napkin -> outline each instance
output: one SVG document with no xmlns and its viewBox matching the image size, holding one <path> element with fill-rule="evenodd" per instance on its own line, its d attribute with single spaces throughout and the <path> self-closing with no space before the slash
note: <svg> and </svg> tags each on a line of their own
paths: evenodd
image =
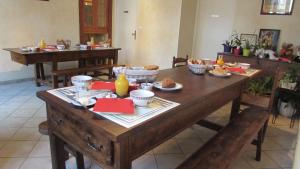
<svg viewBox="0 0 300 169">
<path fill-rule="evenodd" d="M 243 74 L 246 73 L 245 70 L 244 70 L 241 68 L 227 68 L 228 71 L 235 73 Z"/>
<path fill-rule="evenodd" d="M 94 111 L 96 112 L 107 113 L 117 113 L 131 115 L 129 114 L 134 114 L 134 104 L 132 100 L 130 99 L 109 98 L 108 98 L 102 98 L 98 99 L 94 107 Z"/>
<path fill-rule="evenodd" d="M 115 90 L 115 83 L 113 82 L 106 82 L 100 81 L 96 81 L 92 83 L 91 88 L 93 90 L 110 90 L 114 92 Z"/>
</svg>

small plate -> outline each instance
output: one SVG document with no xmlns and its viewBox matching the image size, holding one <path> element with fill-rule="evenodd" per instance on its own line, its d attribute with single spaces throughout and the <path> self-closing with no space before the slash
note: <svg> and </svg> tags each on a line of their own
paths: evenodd
<svg viewBox="0 0 300 169">
<path fill-rule="evenodd" d="M 155 82 L 154 84 L 153 82 L 153 87 L 154 87 L 163 91 L 172 91 L 179 90 L 183 88 L 183 85 L 179 83 L 176 83 L 176 86 L 172 88 L 163 88 L 162 86 L 162 82 Z"/>
<path fill-rule="evenodd" d="M 215 76 L 220 77 L 228 77 L 232 75 L 232 74 L 228 72 L 229 73 L 221 74 L 217 74 L 213 73 L 213 70 L 210 70 L 209 73 Z"/>
<path fill-rule="evenodd" d="M 85 106 L 87 107 L 91 106 L 95 104 L 96 104 L 96 99 L 89 99 L 89 103 Z M 78 102 L 74 101 L 70 102 L 75 106 L 79 107 L 83 107 L 83 105 Z"/>
</svg>

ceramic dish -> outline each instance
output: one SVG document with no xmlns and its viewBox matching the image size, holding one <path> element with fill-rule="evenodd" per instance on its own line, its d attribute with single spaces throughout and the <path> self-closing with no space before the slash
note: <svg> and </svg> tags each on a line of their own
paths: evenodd
<svg viewBox="0 0 300 169">
<path fill-rule="evenodd" d="M 215 76 L 220 77 L 228 77 L 232 75 L 232 74 L 228 72 L 224 74 L 218 74 L 213 72 L 215 71 L 211 70 L 210 69 L 209 73 Z"/>
<path fill-rule="evenodd" d="M 153 83 L 153 85 L 154 87 L 163 91 L 172 91 L 179 90 L 183 88 L 183 85 L 179 83 L 176 83 L 176 86 L 172 88 L 164 88 L 162 87 L 162 83 L 160 82 L 157 82 Z"/>
<path fill-rule="evenodd" d="M 94 106 L 92 105 L 96 104 L 96 99 L 89 99 L 87 104 L 85 105 L 81 103 L 78 101 L 74 101 L 70 102 L 75 106 L 80 107 L 86 106 L 87 107 Z"/>
<path fill-rule="evenodd" d="M 153 92 L 146 90 L 134 90 L 130 92 L 130 97 L 133 101 L 135 105 L 143 107 L 147 106 L 152 100 L 155 94 Z"/>
</svg>

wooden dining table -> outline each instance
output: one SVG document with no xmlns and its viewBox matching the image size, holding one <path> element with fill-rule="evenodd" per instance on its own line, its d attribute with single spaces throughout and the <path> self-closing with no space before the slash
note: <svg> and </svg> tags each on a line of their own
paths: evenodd
<svg viewBox="0 0 300 169">
<path fill-rule="evenodd" d="M 102 168 L 109 169 L 130 169 L 132 165 L 132 161 L 188 128 L 204 119 L 218 109 L 232 101 L 231 114 L 232 117 L 239 113 L 241 93 L 244 85 L 248 78 L 245 76 L 235 75 L 225 78 L 216 77 L 208 74 L 202 75 L 196 75 L 189 71 L 187 67 L 172 68 L 174 69 L 160 70 L 158 80 L 168 77 L 183 85 L 181 90 L 169 92 L 154 89 L 154 93 L 158 97 L 175 102 L 180 103 L 180 105 L 131 128 L 125 128 L 109 120 L 97 115 L 86 109 L 79 109 L 51 94 L 46 91 L 37 92 L 37 96 L 46 102 L 47 112 L 47 118 L 49 126 L 49 134 L 53 169 L 65 169 L 64 155 L 65 151 L 63 147 L 67 144 L 82 154 L 96 161 Z"/>
<path fill-rule="evenodd" d="M 41 50 L 33 52 L 27 51 L 22 51 L 21 49 L 17 48 L 6 48 L 3 50 L 9 51 L 11 56 L 11 60 L 13 61 L 27 66 L 32 64 L 35 65 L 34 68 L 34 73 L 36 84 L 36 86 L 40 86 L 42 82 L 46 81 L 45 80 L 45 77 L 43 63 L 50 62 L 52 66 L 52 71 L 54 71 L 58 69 L 58 65 L 57 67 L 58 62 L 77 61 L 102 57 L 103 58 L 108 58 L 112 59 L 113 64 L 117 64 L 118 62 L 118 52 L 121 48 L 105 48 L 89 50 L 82 50 L 72 47 L 72 48 L 60 51 L 58 50 L 49 51 Z"/>
</svg>

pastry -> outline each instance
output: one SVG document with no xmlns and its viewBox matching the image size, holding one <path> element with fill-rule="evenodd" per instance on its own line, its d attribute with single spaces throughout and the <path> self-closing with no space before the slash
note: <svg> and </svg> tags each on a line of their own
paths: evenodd
<svg viewBox="0 0 300 169">
<path fill-rule="evenodd" d="M 176 84 L 173 79 L 169 78 L 164 78 L 162 81 L 162 88 L 173 88 L 177 85 Z"/>
<path fill-rule="evenodd" d="M 159 66 L 155 65 L 148 65 L 143 67 L 145 68 L 143 69 L 150 70 L 158 70 L 159 68 Z"/>
</svg>

